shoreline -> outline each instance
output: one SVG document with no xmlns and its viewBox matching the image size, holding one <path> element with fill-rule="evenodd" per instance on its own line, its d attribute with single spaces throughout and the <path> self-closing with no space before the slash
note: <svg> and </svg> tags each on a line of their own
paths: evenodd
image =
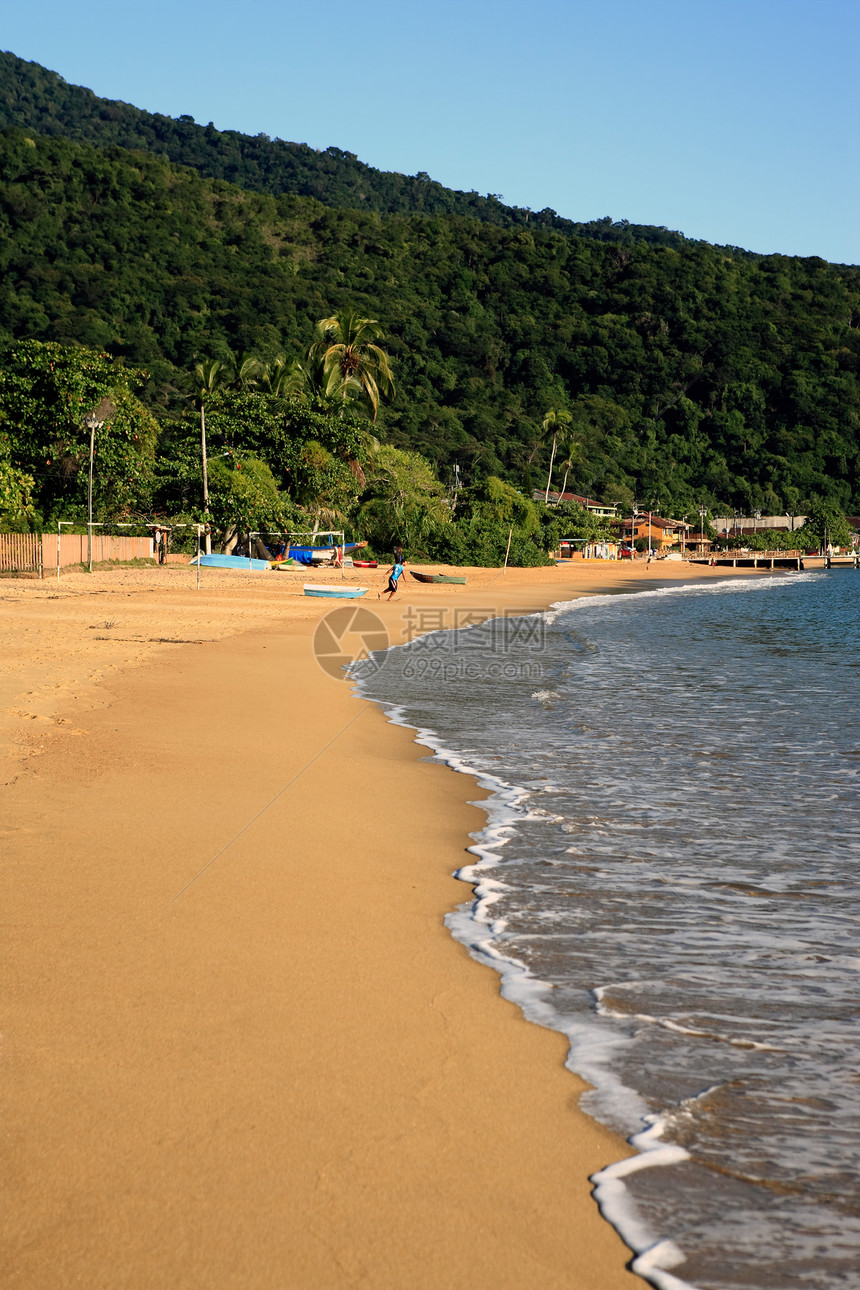
<svg viewBox="0 0 860 1290">
<path fill-rule="evenodd" d="M 270 587 L 229 575 L 196 594 L 159 570 L 67 575 L 60 590 L 0 587 L 0 604 L 19 628 L 11 675 L 17 691 L 4 723 L 12 748 L 7 804 L 5 977 L 7 984 L 6 1118 L 12 1124 L 5 1223 L 9 1286 L 123 1285 L 369 1287 L 641 1285 L 623 1266 L 631 1254 L 596 1210 L 587 1176 L 631 1150 L 572 1105 L 585 1085 L 564 1068 L 565 1038 L 527 1023 L 442 925 L 464 894 L 452 871 L 461 867 L 468 835 L 484 825 L 472 792 L 427 762 L 410 733 L 316 666 L 308 645 L 312 629 L 333 606 Z M 576 570 L 510 570 L 469 571 L 467 588 L 417 587 L 379 610 L 394 643 L 404 634 L 403 609 L 527 612 L 576 595 L 727 574 L 584 566 Z"/>
</svg>

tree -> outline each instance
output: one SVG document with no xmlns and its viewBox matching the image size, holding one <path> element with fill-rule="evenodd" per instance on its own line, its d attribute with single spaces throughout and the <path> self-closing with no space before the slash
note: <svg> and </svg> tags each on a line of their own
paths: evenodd
<svg viewBox="0 0 860 1290">
<path fill-rule="evenodd" d="M 566 503 L 561 510 L 559 521 L 562 527 L 562 537 L 580 539 L 586 542 L 603 542 L 615 540 L 615 536 L 606 519 L 598 516 L 577 503 Z"/>
<path fill-rule="evenodd" d="M 247 353 L 234 354 L 229 364 L 225 364 L 222 370 L 222 384 L 246 390 L 256 389 L 261 383 L 266 366 L 255 354 Z"/>
<path fill-rule="evenodd" d="M 382 550 L 392 550 L 396 544 L 412 552 L 419 543 L 424 543 L 433 531 L 451 523 L 451 515 L 445 499 L 444 487 L 435 476 L 429 463 L 417 453 L 405 452 L 388 445 L 381 445 L 374 454 L 368 486 L 369 496 L 359 510 L 358 521 L 367 537 Z"/>
<path fill-rule="evenodd" d="M 237 531 L 281 531 L 289 525 L 294 515 L 294 508 L 279 492 L 271 470 L 264 462 L 250 456 L 239 460 L 232 455 L 228 458 L 215 458 L 212 462 L 212 518 L 219 530 L 222 543 L 230 541 Z"/>
<path fill-rule="evenodd" d="M 0 523 L 5 529 L 13 531 L 21 528 L 28 529 L 35 518 L 35 512 L 31 501 L 35 483 L 34 478 L 12 463 L 11 456 L 11 445 L 7 436 L 0 434 Z"/>
<path fill-rule="evenodd" d="M 572 427 L 565 427 L 560 435 L 563 455 L 565 455 L 565 460 L 561 463 L 564 467 L 565 473 L 561 491 L 561 495 L 565 494 L 570 469 L 581 459 L 582 451 L 582 445 L 578 432 Z"/>
<path fill-rule="evenodd" d="M 321 361 L 325 398 L 356 398 L 368 402 L 375 422 L 381 396 L 394 396 L 395 390 L 388 354 L 374 342 L 382 337 L 383 331 L 377 320 L 358 317 L 355 313 L 349 311 L 320 320 L 316 327 L 317 338 L 308 353 L 309 362 Z"/>
<path fill-rule="evenodd" d="M 8 349 L 0 363 L 0 434 L 9 447 L 4 455 L 13 469 L 32 482 L 20 493 L 35 525 L 56 518 L 83 518 L 86 514 L 90 436 L 83 423 L 87 414 L 106 399 L 114 409 L 95 436 L 94 502 L 96 515 L 103 519 L 117 519 L 132 511 L 149 510 L 154 480 L 158 425 L 132 392 L 145 382 L 148 373 L 116 363 L 109 355 L 77 347 L 26 340 Z"/>
<path fill-rule="evenodd" d="M 851 535 L 845 514 L 839 507 L 833 504 L 819 501 L 810 508 L 804 524 L 797 534 L 797 540 L 800 546 L 849 546 L 851 542 Z"/>
<path fill-rule="evenodd" d="M 230 383 L 228 368 L 219 359 L 205 359 L 194 365 L 194 377 L 196 384 L 196 400 L 200 415 L 200 425 L 204 518 L 208 525 L 209 511 L 209 491 L 205 412 L 206 406 L 216 391 Z M 206 537 L 206 553 L 211 555 L 211 536 L 207 526 Z"/>
<path fill-rule="evenodd" d="M 543 435 L 545 440 L 552 436 L 552 447 L 544 503 L 548 503 L 552 472 L 559 432 L 565 427 L 570 425 L 572 418 L 569 412 L 554 407 L 547 411 L 542 422 Z"/>
</svg>

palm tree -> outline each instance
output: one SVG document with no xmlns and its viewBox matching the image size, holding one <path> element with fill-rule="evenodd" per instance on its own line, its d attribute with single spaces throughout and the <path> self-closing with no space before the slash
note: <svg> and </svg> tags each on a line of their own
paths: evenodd
<svg viewBox="0 0 860 1290">
<path fill-rule="evenodd" d="M 247 352 L 241 355 L 233 355 L 232 366 L 225 375 L 223 383 L 247 390 L 256 388 L 260 382 L 266 366 L 254 355 Z"/>
<path fill-rule="evenodd" d="M 582 444 L 578 434 L 572 427 L 566 427 L 561 434 L 561 443 L 562 451 L 565 455 L 565 459 L 562 463 L 565 470 L 564 480 L 561 491 L 562 497 L 565 492 L 570 469 L 581 457 Z"/>
<path fill-rule="evenodd" d="M 203 504 L 204 512 L 208 517 L 209 503 L 205 413 L 206 405 L 214 393 L 228 383 L 229 371 L 219 359 L 204 359 L 194 366 L 195 400 L 200 410 L 203 490 Z M 207 525 L 206 540 L 206 553 L 211 555 L 211 536 Z"/>
<path fill-rule="evenodd" d="M 307 354 L 311 364 L 321 364 L 321 391 L 326 398 L 360 398 L 368 403 L 376 420 L 380 398 L 395 393 L 389 357 L 375 342 L 384 334 L 377 320 L 362 318 L 350 311 L 318 321 L 316 328 L 317 338 Z"/>
<path fill-rule="evenodd" d="M 545 494 L 545 504 L 548 504 L 548 500 L 553 466 L 559 432 L 564 427 L 570 425 L 572 418 L 569 412 L 554 407 L 547 411 L 542 422 L 542 427 L 545 440 L 552 434 L 552 447 L 550 464 Z"/>
</svg>

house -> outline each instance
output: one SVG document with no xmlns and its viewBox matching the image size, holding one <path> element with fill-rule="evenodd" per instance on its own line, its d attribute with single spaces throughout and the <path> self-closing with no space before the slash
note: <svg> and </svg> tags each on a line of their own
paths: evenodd
<svg viewBox="0 0 860 1290">
<path fill-rule="evenodd" d="M 683 521 L 666 519 L 654 513 L 650 514 L 637 514 L 634 521 L 626 518 L 622 523 L 622 540 L 628 544 L 640 538 L 649 541 L 650 548 L 660 551 L 665 551 L 677 544 L 685 545 L 691 526 Z"/>
<path fill-rule="evenodd" d="M 602 503 L 590 498 L 570 492 L 561 493 L 550 491 L 547 499 L 549 504 L 554 506 L 564 503 L 573 503 L 579 506 L 600 518 L 613 519 L 617 516 L 618 507 L 615 505 Z M 532 495 L 534 501 L 544 502 L 546 495 L 546 490 L 534 490 Z"/>
<path fill-rule="evenodd" d="M 603 559 L 614 560 L 619 558 L 619 548 L 617 543 L 613 541 L 602 541 L 571 538 L 561 540 L 556 559 L 559 563 L 563 561 L 575 558 L 586 559 Z"/>
<path fill-rule="evenodd" d="M 764 530 L 785 530 L 790 532 L 802 527 L 806 520 L 806 515 L 778 515 L 745 517 L 738 514 L 732 516 L 715 516 L 710 523 L 721 537 L 755 533 Z"/>
</svg>

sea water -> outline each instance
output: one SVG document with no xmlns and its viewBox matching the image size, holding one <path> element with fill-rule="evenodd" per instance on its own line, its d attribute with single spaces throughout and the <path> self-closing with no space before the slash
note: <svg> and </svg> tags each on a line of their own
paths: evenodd
<svg viewBox="0 0 860 1290">
<path fill-rule="evenodd" d="M 490 791 L 487 826 L 471 848 L 477 859 L 460 872 L 476 892 L 448 921 L 453 933 L 502 974 L 502 989 L 533 1019 L 570 1036 L 569 1066 L 591 1081 L 582 1108 L 632 1141 L 639 1154 L 596 1176 L 600 1206 L 637 1254 L 634 1269 L 659 1287 L 831 1289 L 860 1286 L 860 1044 L 858 1040 L 860 841 L 859 575 L 850 570 L 762 577 L 577 599 L 543 614 L 426 636 L 357 667 L 360 688 L 449 764 L 473 775 Z"/>
</svg>

